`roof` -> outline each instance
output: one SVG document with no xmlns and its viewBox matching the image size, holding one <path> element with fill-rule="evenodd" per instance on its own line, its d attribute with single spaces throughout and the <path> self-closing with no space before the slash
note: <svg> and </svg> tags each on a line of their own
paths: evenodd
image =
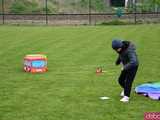
<svg viewBox="0 0 160 120">
<path fill-rule="evenodd" d="M 29 54 L 31 55 L 26 55 L 24 58 L 24 60 L 47 60 L 47 59 L 46 55 L 40 54 Z"/>
</svg>

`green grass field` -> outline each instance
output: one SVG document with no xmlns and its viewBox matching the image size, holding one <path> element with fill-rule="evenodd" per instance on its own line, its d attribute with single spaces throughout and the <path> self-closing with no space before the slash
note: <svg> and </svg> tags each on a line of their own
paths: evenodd
<svg viewBox="0 0 160 120">
<path fill-rule="evenodd" d="M 160 111 L 160 102 L 151 100 L 147 98 L 138 95 L 134 93 L 134 88 L 139 84 L 152 81 L 160 81 L 160 75 L 159 71 L 160 65 L 160 25 L 117 26 L 104 26 L 90 27 L 92 26 L 84 27 L 83 26 L 77 27 L 56 27 L 32 26 L 0 26 L 0 103 L 0 120 L 143 120 L 143 112 Z M 118 67 L 114 65 L 117 55 L 111 48 L 111 42 L 113 38 L 117 38 L 131 40 L 136 44 L 140 62 L 140 67 L 135 81 L 134 81 L 130 104 L 125 104 L 120 102 L 119 94 L 121 90 L 118 84 L 117 79 L 120 72 L 120 66 Z M 33 54 L 36 53 L 45 53 L 48 57 L 48 64 L 49 72 L 42 74 L 32 74 L 23 72 L 23 57 L 27 54 Z M 95 73 L 96 68 L 100 66 L 108 72 L 98 76 Z M 99 100 L 100 96 L 107 96 L 111 98 L 110 100 Z"/>
</svg>

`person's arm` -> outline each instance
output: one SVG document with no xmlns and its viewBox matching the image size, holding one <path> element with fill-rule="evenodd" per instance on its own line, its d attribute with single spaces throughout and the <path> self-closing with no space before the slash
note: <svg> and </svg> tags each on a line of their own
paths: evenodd
<svg viewBox="0 0 160 120">
<path fill-rule="evenodd" d="M 120 56 L 119 55 L 115 63 L 117 65 L 119 65 L 121 62 Z"/>
<path fill-rule="evenodd" d="M 128 51 L 128 53 L 129 63 L 125 65 L 124 66 L 124 70 L 126 70 L 131 69 L 131 68 L 136 66 L 137 64 L 137 57 L 135 51 Z"/>
</svg>

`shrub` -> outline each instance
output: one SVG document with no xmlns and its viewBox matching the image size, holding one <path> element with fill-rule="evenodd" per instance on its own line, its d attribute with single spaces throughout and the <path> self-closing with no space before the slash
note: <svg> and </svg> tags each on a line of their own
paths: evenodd
<svg viewBox="0 0 160 120">
<path fill-rule="evenodd" d="M 11 9 L 11 13 L 20 13 L 25 11 L 26 10 L 26 6 L 22 3 L 24 2 L 21 2 L 15 1 L 10 8 Z"/>
<path fill-rule="evenodd" d="M 13 13 L 33 13 L 41 11 L 40 10 L 40 8 L 39 8 L 37 3 L 35 2 L 31 2 L 23 0 L 19 1 L 16 1 L 12 4 L 10 8 L 12 14 Z"/>
<path fill-rule="evenodd" d="M 135 23 L 132 22 L 124 21 L 120 20 L 113 20 L 111 21 L 103 22 L 98 25 L 130 25 Z"/>
</svg>

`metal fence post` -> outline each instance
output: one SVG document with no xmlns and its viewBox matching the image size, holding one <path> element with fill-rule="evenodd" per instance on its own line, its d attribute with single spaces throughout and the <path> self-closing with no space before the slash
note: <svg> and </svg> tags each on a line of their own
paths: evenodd
<svg viewBox="0 0 160 120">
<path fill-rule="evenodd" d="M 135 15 L 134 20 L 135 20 L 135 24 L 137 24 L 137 0 L 135 0 L 134 7 L 134 17 Z"/>
<path fill-rule="evenodd" d="M 89 25 L 91 25 L 91 0 L 89 0 Z"/>
<path fill-rule="evenodd" d="M 5 20 L 4 17 L 4 0 L 2 0 L 2 14 L 3 24 L 6 22 L 3 20 Z"/>
<path fill-rule="evenodd" d="M 46 25 L 48 25 L 48 0 L 45 0 L 45 4 L 46 12 Z"/>
</svg>

